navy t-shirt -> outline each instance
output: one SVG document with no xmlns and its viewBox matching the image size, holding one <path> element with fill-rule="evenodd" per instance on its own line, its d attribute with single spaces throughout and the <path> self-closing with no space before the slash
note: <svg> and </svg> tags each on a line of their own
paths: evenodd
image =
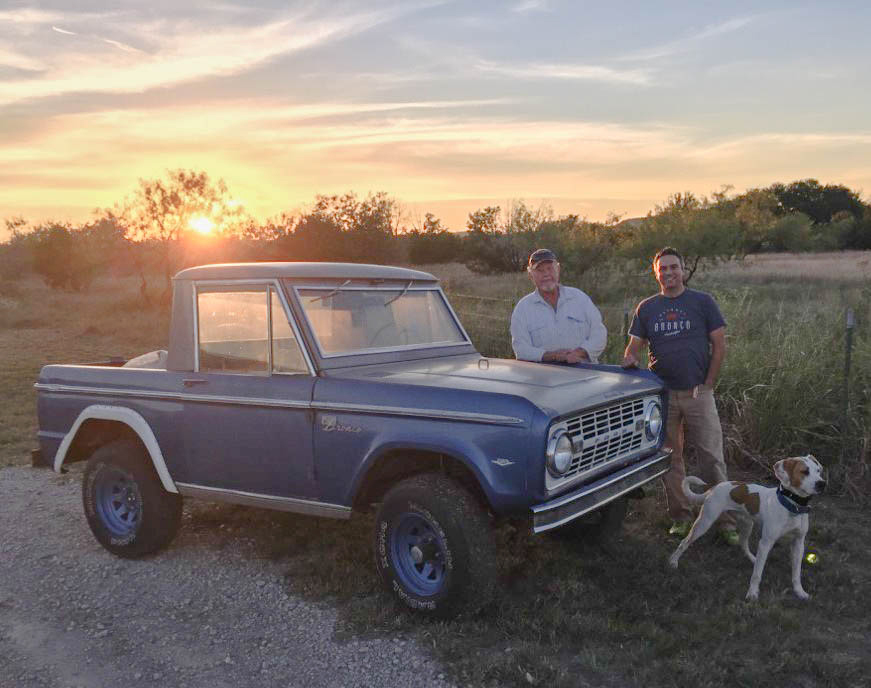
<svg viewBox="0 0 871 688">
<path fill-rule="evenodd" d="M 704 384 L 710 360 L 709 332 L 725 326 L 725 321 L 714 299 L 706 293 L 686 288 L 679 296 L 672 298 L 659 294 L 642 301 L 636 310 L 629 331 L 631 335 L 648 340 L 650 348 L 650 369 L 663 379 L 669 389 L 682 390 L 691 389 L 697 385 Z"/>
</svg>

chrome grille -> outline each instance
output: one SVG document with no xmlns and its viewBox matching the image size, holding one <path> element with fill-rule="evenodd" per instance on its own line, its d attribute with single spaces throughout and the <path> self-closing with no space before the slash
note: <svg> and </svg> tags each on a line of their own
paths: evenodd
<svg viewBox="0 0 871 688">
<path fill-rule="evenodd" d="M 640 449 L 644 438 L 644 399 L 639 398 L 591 411 L 567 420 L 567 432 L 574 445 L 573 459 L 569 469 L 563 478 L 570 478 L 598 468 L 613 461 L 617 461 Z"/>
</svg>

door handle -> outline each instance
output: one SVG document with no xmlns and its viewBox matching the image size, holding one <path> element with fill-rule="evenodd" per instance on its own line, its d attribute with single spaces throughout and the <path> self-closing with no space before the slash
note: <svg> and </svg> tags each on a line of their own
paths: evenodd
<svg viewBox="0 0 871 688">
<path fill-rule="evenodd" d="M 201 384 L 205 384 L 209 381 L 205 379 L 191 378 L 187 378 L 182 380 L 185 387 L 190 387 Z"/>
</svg>

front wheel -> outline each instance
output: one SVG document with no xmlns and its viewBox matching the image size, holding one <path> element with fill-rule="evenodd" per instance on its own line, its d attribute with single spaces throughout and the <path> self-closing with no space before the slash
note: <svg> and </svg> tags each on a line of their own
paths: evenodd
<svg viewBox="0 0 871 688">
<path fill-rule="evenodd" d="M 401 602 L 411 608 L 433 616 L 445 617 L 476 610 L 486 602 L 494 587 L 493 577 L 496 570 L 495 549 L 488 515 L 475 498 L 465 489 L 449 478 L 436 474 L 424 474 L 406 479 L 394 486 L 386 495 L 377 514 L 375 536 L 376 567 L 384 583 Z"/>
<path fill-rule="evenodd" d="M 180 525 L 182 510 L 181 496 L 165 491 L 142 445 L 132 440 L 118 440 L 97 449 L 88 461 L 84 474 L 82 490 L 83 504 L 87 521 L 97 541 L 115 555 L 127 558 L 135 558 L 155 552 L 167 546 L 174 537 Z"/>
</svg>

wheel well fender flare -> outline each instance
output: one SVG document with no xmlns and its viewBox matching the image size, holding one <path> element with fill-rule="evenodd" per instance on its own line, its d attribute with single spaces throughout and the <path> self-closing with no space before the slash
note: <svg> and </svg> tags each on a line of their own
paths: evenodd
<svg viewBox="0 0 871 688">
<path fill-rule="evenodd" d="M 380 460 L 388 455 L 405 450 L 415 452 L 420 452 L 432 455 L 442 455 L 462 466 L 475 480 L 483 498 L 490 504 L 494 503 L 494 496 L 491 492 L 486 473 L 482 472 L 481 465 L 485 464 L 484 456 L 479 456 L 475 447 L 460 447 L 455 444 L 421 439 L 395 439 L 372 448 L 361 463 L 360 469 L 351 484 L 349 496 L 351 503 L 357 498 L 370 476 L 370 471 L 378 464 Z"/>
<path fill-rule="evenodd" d="M 114 421 L 127 426 L 136 434 L 142 443 L 165 490 L 177 494 L 178 490 L 168 471 L 162 452 L 155 436 L 147 421 L 137 412 L 129 408 L 116 406 L 100 405 L 91 405 L 82 410 L 76 419 L 71 428 L 64 437 L 56 453 L 53 464 L 54 472 L 60 472 L 66 456 L 82 425 L 89 420 L 101 420 Z"/>
</svg>

